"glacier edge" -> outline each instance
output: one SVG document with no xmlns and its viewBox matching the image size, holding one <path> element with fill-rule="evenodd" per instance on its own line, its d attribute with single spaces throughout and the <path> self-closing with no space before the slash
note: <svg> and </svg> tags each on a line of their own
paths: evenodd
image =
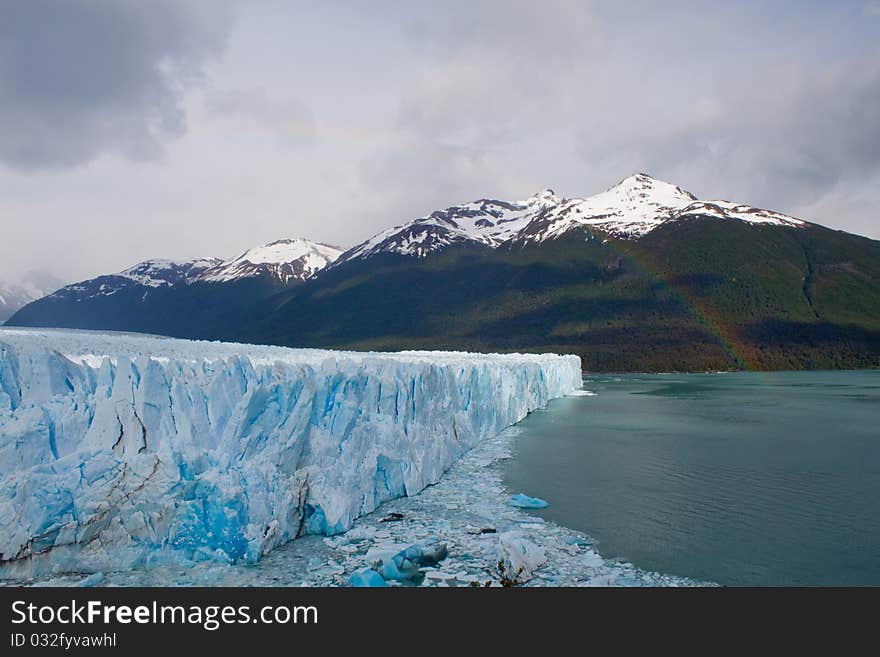
<svg viewBox="0 0 880 657">
<path fill-rule="evenodd" d="M 580 359 L 575 356 L 432 352 L 370 353 L 309 350 L 67 331 L 0 329 L 0 558 L 5 568 L 27 573 L 113 570 L 180 560 L 254 562 L 274 548 L 302 534 L 337 534 L 350 528 L 355 519 L 391 499 L 414 494 L 433 483 L 466 451 L 554 399 L 581 387 Z"/>
</svg>

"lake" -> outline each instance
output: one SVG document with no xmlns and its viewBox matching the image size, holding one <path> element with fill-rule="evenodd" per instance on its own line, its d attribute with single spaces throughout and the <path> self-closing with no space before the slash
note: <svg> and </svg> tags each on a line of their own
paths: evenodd
<svg viewBox="0 0 880 657">
<path fill-rule="evenodd" d="M 504 482 L 509 488 L 549 500 L 550 506 L 536 514 L 592 536 L 603 556 L 625 558 L 642 568 L 729 585 L 880 585 L 880 371 L 838 371 L 834 372 L 797 372 L 586 376 L 583 387 L 595 395 L 554 400 L 546 410 L 531 414 L 519 425 L 522 431 L 515 444 L 516 457 L 504 463 Z"/>
</svg>

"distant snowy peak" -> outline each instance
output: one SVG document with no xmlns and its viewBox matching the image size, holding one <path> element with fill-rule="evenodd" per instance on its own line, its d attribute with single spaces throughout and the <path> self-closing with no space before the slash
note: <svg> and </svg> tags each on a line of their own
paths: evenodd
<svg viewBox="0 0 880 657">
<path fill-rule="evenodd" d="M 145 293 L 152 289 L 173 287 L 179 284 L 192 282 L 198 278 L 204 271 L 221 263 L 219 258 L 199 258 L 185 261 L 178 261 L 163 259 L 151 259 L 139 263 L 118 273 L 105 275 L 63 287 L 49 297 L 64 298 L 74 297 L 79 300 L 116 294 L 121 290 L 140 287 L 145 289 Z"/>
<path fill-rule="evenodd" d="M 115 275 L 134 281 L 146 287 L 155 287 L 172 286 L 179 283 L 193 280 L 207 270 L 220 264 L 222 260 L 215 258 L 201 258 L 182 262 L 163 259 L 153 259 L 142 262 Z"/>
<path fill-rule="evenodd" d="M 385 253 L 394 253 L 421 257 L 455 243 L 478 243 L 493 247 L 513 241 L 541 241 L 558 237 L 576 227 L 589 226 L 613 236 L 626 239 L 638 239 L 666 222 L 697 216 L 739 220 L 751 223 L 790 226 L 804 225 L 803 221 L 777 213 L 725 201 L 700 201 L 692 194 L 673 184 L 656 179 L 645 173 L 637 173 L 626 178 L 604 192 L 585 198 L 562 199 L 550 189 L 545 189 L 526 200 L 510 202 L 486 199 L 447 208 L 410 222 L 381 232 L 345 253 L 338 262 Z"/>
<path fill-rule="evenodd" d="M 29 271 L 21 279 L 14 283 L 6 282 L 0 282 L 0 325 L 10 318 L 17 310 L 31 302 L 49 294 L 63 285 L 61 281 L 50 274 L 40 271 Z"/>
<path fill-rule="evenodd" d="M 226 282 L 258 276 L 266 276 L 277 279 L 285 284 L 295 280 L 305 280 L 326 267 L 338 258 L 342 250 L 332 246 L 303 239 L 284 239 L 250 249 L 235 259 L 215 265 L 200 275 L 199 280 L 206 282 Z"/>
<path fill-rule="evenodd" d="M 39 297 L 30 293 L 27 289 L 17 284 L 0 284 L 0 324 L 10 317 L 20 308 Z"/>
<path fill-rule="evenodd" d="M 190 285 L 198 282 L 225 283 L 245 278 L 264 276 L 279 280 L 286 284 L 293 280 L 304 280 L 325 267 L 339 256 L 341 249 L 305 240 L 292 240 L 282 240 L 251 249 L 235 259 L 226 261 L 216 258 L 202 258 L 184 261 L 161 259 L 146 260 L 117 273 L 104 275 L 64 287 L 48 297 L 58 300 L 65 299 L 79 301 L 101 297 L 109 297 L 120 292 L 136 293 L 144 302 L 152 291 Z"/>
<path fill-rule="evenodd" d="M 396 253 L 421 257 L 455 243 L 474 242 L 494 246 L 513 239 L 534 218 L 559 206 L 563 202 L 549 189 L 545 189 L 526 200 L 511 202 L 489 199 L 482 199 L 436 211 L 408 223 L 385 230 L 345 253 L 339 261 L 368 257 L 381 253 Z"/>
<path fill-rule="evenodd" d="M 18 284 L 4 284 L 0 283 L 0 308 L 7 307 L 19 307 L 37 298 L 41 295 L 31 293 L 28 289 Z"/>
<path fill-rule="evenodd" d="M 556 195 L 553 189 L 545 188 L 528 199 L 518 202 L 518 205 L 543 209 L 557 206 L 562 203 L 562 199 L 556 196 Z"/>
</svg>

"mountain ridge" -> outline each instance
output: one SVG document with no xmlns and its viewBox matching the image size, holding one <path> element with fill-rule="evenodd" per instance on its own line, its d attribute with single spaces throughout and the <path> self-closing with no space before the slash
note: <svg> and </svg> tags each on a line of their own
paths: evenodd
<svg viewBox="0 0 880 657">
<path fill-rule="evenodd" d="M 343 251 L 333 246 L 300 238 L 277 240 L 261 246 L 252 248 L 232 260 L 221 263 L 202 273 L 199 278 L 204 282 L 227 282 L 240 278 L 265 275 L 277 278 L 283 283 L 287 283 L 294 279 L 305 280 L 336 260 Z"/>
<path fill-rule="evenodd" d="M 709 216 L 720 219 L 737 219 L 751 223 L 768 223 L 793 227 L 805 225 L 804 221 L 780 213 L 722 200 L 702 201 L 677 185 L 656 179 L 645 173 L 635 173 L 602 192 L 583 198 L 560 198 L 549 187 L 522 201 L 505 201 L 494 199 L 482 199 L 446 208 L 383 231 L 343 253 L 334 264 L 338 265 L 351 259 L 368 257 L 384 252 L 394 252 L 421 257 L 455 243 L 470 241 L 494 247 L 513 241 L 541 241 L 554 238 L 578 226 L 591 225 L 613 236 L 628 239 L 638 239 L 664 223 L 696 215 Z"/>
<path fill-rule="evenodd" d="M 487 351 L 554 351 L 579 354 L 588 369 L 603 371 L 706 371 L 710 370 L 880 367 L 880 242 L 741 203 L 699 200 L 683 188 L 636 173 L 597 195 L 566 200 L 548 188 L 521 202 L 483 199 L 449 207 L 380 232 L 344 252 L 327 246 L 317 268 L 304 266 L 293 277 L 288 270 L 261 271 L 253 251 L 205 270 L 181 284 L 136 289 L 147 294 L 106 297 L 94 303 L 37 301 L 19 311 L 10 322 L 23 325 L 130 330 L 186 337 L 310 347 L 393 350 L 418 348 Z M 284 239 L 256 249 L 272 252 L 295 247 Z"/>
</svg>

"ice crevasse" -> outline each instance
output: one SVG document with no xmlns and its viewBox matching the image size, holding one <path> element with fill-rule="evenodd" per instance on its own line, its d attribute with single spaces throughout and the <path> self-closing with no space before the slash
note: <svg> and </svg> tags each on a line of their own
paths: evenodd
<svg viewBox="0 0 880 657">
<path fill-rule="evenodd" d="M 0 329 L 0 560 L 6 568 L 33 574 L 71 570 L 98 571 L 184 560 L 256 561 L 273 548 L 303 534 L 338 534 L 386 500 L 414 494 L 436 481 L 461 454 L 550 401 L 581 387 L 580 361 L 575 355 L 491 355 L 445 352 L 358 353 L 299 349 L 69 331 Z"/>
</svg>

